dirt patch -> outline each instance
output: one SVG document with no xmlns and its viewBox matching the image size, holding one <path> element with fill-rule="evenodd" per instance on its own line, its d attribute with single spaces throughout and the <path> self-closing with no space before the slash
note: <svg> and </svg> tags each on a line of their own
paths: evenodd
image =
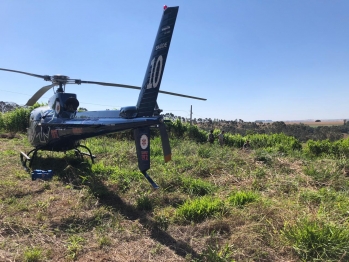
<svg viewBox="0 0 349 262">
<path fill-rule="evenodd" d="M 15 133 L 0 133 L 0 138 L 6 138 L 11 139 L 16 138 L 20 138 L 20 136 Z"/>
</svg>

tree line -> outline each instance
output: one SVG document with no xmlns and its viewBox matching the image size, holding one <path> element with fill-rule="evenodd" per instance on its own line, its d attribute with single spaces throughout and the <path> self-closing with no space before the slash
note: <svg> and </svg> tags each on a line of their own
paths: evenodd
<svg viewBox="0 0 349 262">
<path fill-rule="evenodd" d="M 229 120 L 205 118 L 195 118 L 191 121 L 193 125 L 197 125 L 202 129 L 208 132 L 210 130 L 219 129 L 232 134 L 239 134 L 243 136 L 254 134 L 268 134 L 283 133 L 289 136 L 293 136 L 303 143 L 309 140 L 319 141 L 327 139 L 332 142 L 343 138 L 343 134 L 349 134 L 349 122 L 343 120 L 343 125 L 331 126 L 324 126 L 312 127 L 303 123 L 295 124 L 287 124 L 283 121 L 279 121 L 267 123 L 258 122 L 246 122 L 241 119 Z M 164 116 L 172 121 L 179 120 L 184 123 L 189 123 L 190 119 L 175 115 L 171 113 L 168 113 Z"/>
</svg>

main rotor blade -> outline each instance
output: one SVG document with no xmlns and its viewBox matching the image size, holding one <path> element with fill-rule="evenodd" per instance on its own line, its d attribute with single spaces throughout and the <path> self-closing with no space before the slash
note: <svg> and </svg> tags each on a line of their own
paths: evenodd
<svg viewBox="0 0 349 262">
<path fill-rule="evenodd" d="M 76 83 L 81 84 L 79 83 L 90 84 L 95 84 L 99 85 L 108 86 L 120 87 L 134 89 L 141 89 L 140 87 L 136 86 L 127 85 L 121 84 L 109 83 L 103 82 L 87 81 L 80 80 L 76 80 Z"/>
<path fill-rule="evenodd" d="M 166 91 L 163 91 L 159 90 L 159 93 L 162 93 L 170 95 L 183 97 L 188 98 L 200 100 L 206 101 L 208 99 L 197 97 L 191 96 L 182 94 L 174 93 Z"/>
<path fill-rule="evenodd" d="M 101 82 L 90 81 L 76 80 L 78 82 L 76 83 L 94 84 L 106 86 L 122 87 L 123 88 L 136 89 L 140 90 L 141 88 L 142 87 L 128 85 L 111 83 Z M 167 94 L 170 95 L 177 96 L 194 99 L 206 101 L 208 99 L 197 97 L 181 94 L 165 91 L 159 90 L 159 93 Z"/>
<path fill-rule="evenodd" d="M 45 79 L 45 80 L 49 78 L 50 80 L 50 77 L 46 75 L 39 75 L 26 72 L 14 70 L 8 69 L 0 68 L 0 70 L 12 72 L 19 73 L 27 75 L 36 77 L 40 78 Z"/>
<path fill-rule="evenodd" d="M 53 84 L 45 86 L 40 89 L 30 98 L 26 104 L 28 106 L 33 106 L 40 98 L 41 97 L 51 88 L 57 85 L 58 84 Z"/>
</svg>

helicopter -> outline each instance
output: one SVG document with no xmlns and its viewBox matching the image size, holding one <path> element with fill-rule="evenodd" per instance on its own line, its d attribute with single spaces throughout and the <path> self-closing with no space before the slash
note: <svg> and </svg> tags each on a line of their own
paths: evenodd
<svg viewBox="0 0 349 262">
<path fill-rule="evenodd" d="M 84 139 L 132 129 L 135 142 L 139 168 L 141 172 L 154 188 L 159 188 L 147 172 L 150 168 L 150 128 L 155 126 L 159 128 L 165 162 L 171 161 L 171 150 L 165 122 L 157 103 L 158 92 L 166 94 L 201 100 L 207 99 L 159 90 L 178 12 L 179 7 L 169 7 L 165 5 L 143 82 L 141 87 L 129 85 L 73 79 L 64 75 L 41 75 L 10 69 L 0 68 L 0 70 L 28 75 L 52 82 L 38 90 L 27 102 L 25 106 L 33 106 L 48 90 L 53 89 L 54 94 L 48 101 L 48 105 L 36 108 L 30 114 L 27 135 L 30 143 L 34 148 L 27 153 L 20 151 L 20 158 L 23 166 L 27 169 L 27 161 L 31 165 L 39 150 L 59 152 L 65 152 L 69 150 L 74 150 L 76 155 L 81 157 L 86 156 L 90 157 L 93 164 L 95 157 L 89 148 L 79 142 Z M 75 93 L 65 93 L 66 84 L 89 84 L 136 89 L 140 90 L 137 105 L 122 107 L 118 110 L 90 111 L 78 112 L 79 102 Z M 81 150 L 86 149 L 87 153 Z"/>
</svg>

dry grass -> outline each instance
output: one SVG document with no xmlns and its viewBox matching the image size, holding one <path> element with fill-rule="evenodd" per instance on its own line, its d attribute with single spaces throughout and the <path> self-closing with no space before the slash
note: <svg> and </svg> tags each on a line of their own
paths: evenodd
<svg viewBox="0 0 349 262">
<path fill-rule="evenodd" d="M 313 121 L 285 121 L 286 124 L 298 124 L 303 123 L 301 124 L 312 126 L 310 127 L 325 126 L 336 126 L 343 125 L 343 120 L 321 120 L 321 122 L 315 122 L 315 120 Z"/>
</svg>

